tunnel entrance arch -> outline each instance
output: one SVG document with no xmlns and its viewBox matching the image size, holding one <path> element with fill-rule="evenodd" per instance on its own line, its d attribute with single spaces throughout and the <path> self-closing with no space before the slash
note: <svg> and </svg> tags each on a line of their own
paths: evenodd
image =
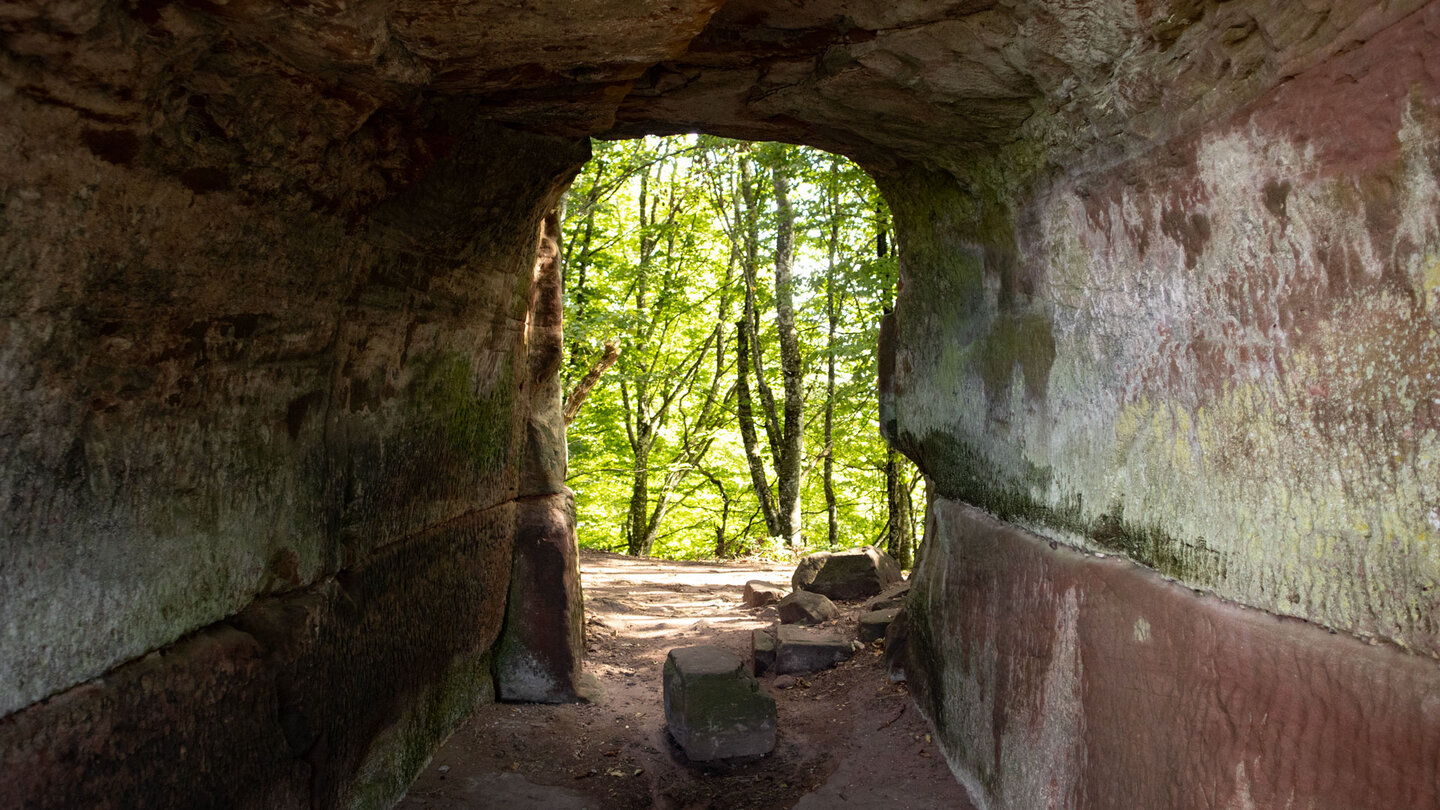
<svg viewBox="0 0 1440 810">
<path fill-rule="evenodd" d="M 639 10 L 596 3 L 326 6 L 278 12 L 263 5 L 47 6 L 4 22 L 0 126 L 14 160 L 0 167 L 4 277 L 3 521 L 0 804 L 89 806 L 123 795 L 157 806 L 231 802 L 273 807 L 383 804 L 474 701 L 486 699 L 523 501 L 554 492 L 533 475 L 548 395 L 529 365 L 535 228 L 583 160 L 583 137 L 702 129 L 816 144 L 854 157 L 880 180 L 895 210 L 907 277 L 895 320 L 891 411 L 881 421 L 950 502 L 929 519 L 954 554 L 928 562 L 930 712 L 958 769 L 1000 805 L 1062 789 L 1080 805 L 1183 806 L 1194 799 L 1433 806 L 1435 621 L 1434 384 L 1435 124 L 1436 3 L 1313 2 L 1276 11 L 1260 2 L 809 3 L 782 7 L 698 0 Z M 1214 640 L 1218 626 L 1293 672 L 1332 672 L 1337 696 L 1277 675 Z M 961 501 L 1051 535 L 1055 549 L 996 530 Z M 1345 705 L 1327 739 L 1304 738 L 1308 704 Z M 1130 559 L 1187 587 L 1086 557 L 1061 546 Z M 1219 718 L 1197 764 L 1191 717 Z M 1283 730 L 1243 725 L 1233 695 Z M 1396 740 L 1355 755 L 1333 739 Z M 1202 649 L 1223 668 L 1155 651 Z M 1312 623 L 1272 635 L 1277 615 Z"/>
</svg>

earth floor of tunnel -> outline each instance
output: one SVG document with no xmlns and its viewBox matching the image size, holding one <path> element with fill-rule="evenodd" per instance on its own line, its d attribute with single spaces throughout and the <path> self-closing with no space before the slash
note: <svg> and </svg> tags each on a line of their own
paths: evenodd
<svg viewBox="0 0 1440 810">
<path fill-rule="evenodd" d="M 556 706 L 495 704 L 483 706 L 435 755 L 399 806 L 404 810 L 427 808 L 566 808 L 698 810 L 713 807 L 761 810 L 788 808 L 971 808 L 971 803 L 950 772 L 903 684 L 891 684 L 877 649 L 866 649 L 836 668 L 804 677 L 792 688 L 776 689 L 772 677 L 760 682 L 777 700 L 779 727 L 775 752 L 754 762 L 706 767 L 687 765 L 666 732 L 661 697 L 661 670 L 669 648 L 712 643 L 749 658 L 750 631 L 773 622 L 773 608 L 753 611 L 740 604 L 741 589 L 749 578 L 787 584 L 792 567 L 772 564 L 669 562 L 584 550 L 580 559 L 586 600 L 587 671 L 599 680 L 604 696 L 597 704 Z M 849 605 L 836 625 L 852 634 L 858 605 Z"/>
</svg>

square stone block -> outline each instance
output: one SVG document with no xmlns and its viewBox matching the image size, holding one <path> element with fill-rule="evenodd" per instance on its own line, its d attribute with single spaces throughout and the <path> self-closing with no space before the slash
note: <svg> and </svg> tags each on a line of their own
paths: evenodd
<svg viewBox="0 0 1440 810">
<path fill-rule="evenodd" d="M 701 762 L 727 758 L 764 755 L 774 749 L 776 732 L 776 705 L 774 699 L 762 691 L 737 654 L 709 645 L 673 649 L 668 654 L 663 673 L 663 695 L 666 720 L 670 733 L 692 761 Z"/>
<path fill-rule="evenodd" d="M 853 655 L 852 641 L 833 633 L 807 629 L 790 625 L 781 625 L 778 630 L 778 644 L 774 670 L 776 674 L 799 674 L 813 672 L 829 668 Z"/>
<path fill-rule="evenodd" d="M 765 628 L 752 630 L 752 671 L 755 677 L 761 677 L 772 672 L 774 668 L 776 657 L 777 642 L 772 630 Z"/>
<path fill-rule="evenodd" d="M 859 616 L 858 636 L 860 641 L 867 644 L 876 640 L 884 638 L 891 623 L 895 620 L 901 609 L 900 607 L 892 607 L 886 609 L 876 610 L 863 613 Z"/>
</svg>

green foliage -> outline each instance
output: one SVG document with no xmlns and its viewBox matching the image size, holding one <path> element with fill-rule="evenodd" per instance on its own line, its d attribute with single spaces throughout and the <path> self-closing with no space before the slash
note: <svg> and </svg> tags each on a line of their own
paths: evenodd
<svg viewBox="0 0 1440 810">
<path fill-rule="evenodd" d="M 767 313 L 773 305 L 774 206 L 769 169 L 784 164 L 791 178 L 791 200 L 796 212 L 795 307 L 805 375 L 806 477 L 802 491 L 806 542 L 813 547 L 826 543 L 826 510 L 821 469 L 828 352 L 834 352 L 836 367 L 833 461 L 840 546 L 882 542 L 886 523 L 885 446 L 877 430 L 876 384 L 878 320 L 895 295 L 896 259 L 877 250 L 877 237 L 888 242 L 889 212 L 869 177 L 848 161 L 816 150 L 777 144 L 748 144 L 703 135 L 595 143 L 594 157 L 567 195 L 563 230 L 567 305 L 565 387 L 571 390 L 611 341 L 620 346 L 619 360 L 591 393 L 569 429 L 571 487 L 576 491 L 580 538 L 583 545 L 623 552 L 635 528 L 636 468 L 646 470 L 640 493 L 648 517 L 658 514 L 653 554 L 681 558 L 711 558 L 722 545 L 727 555 L 781 552 L 766 532 L 735 418 L 736 328 L 745 291 L 740 265 L 747 247 L 747 229 L 738 215 L 744 160 L 759 213 L 757 309 Z M 759 342 L 773 386 L 779 388 L 777 342 L 773 319 L 761 316 Z M 836 323 L 834 344 L 829 341 L 827 285 L 833 276 Z M 838 246 L 831 261 L 831 233 Z"/>
</svg>

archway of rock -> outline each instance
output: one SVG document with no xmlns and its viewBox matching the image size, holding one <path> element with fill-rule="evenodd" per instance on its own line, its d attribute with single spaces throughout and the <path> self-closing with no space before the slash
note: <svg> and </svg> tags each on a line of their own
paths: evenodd
<svg viewBox="0 0 1440 810">
<path fill-rule="evenodd" d="M 918 713 L 905 714 L 906 690 L 886 677 L 873 620 L 857 644 L 857 599 L 816 628 L 786 629 L 847 660 L 837 671 L 801 663 L 787 647 L 782 673 L 756 663 L 754 672 L 780 705 L 776 749 L 762 759 L 691 767 L 668 734 L 660 700 L 662 664 L 671 648 L 703 645 L 729 650 L 748 663 L 755 630 L 773 637 L 777 610 L 743 606 L 740 587 L 751 578 L 789 584 L 795 554 L 828 547 L 826 499 L 820 480 L 833 474 L 841 495 L 836 501 L 836 548 L 886 542 L 888 464 L 898 464 L 877 434 L 874 395 L 876 327 L 896 291 L 887 215 L 869 178 L 832 155 L 775 144 L 748 144 L 690 137 L 598 146 L 567 198 L 561 244 L 551 245 L 554 223 L 547 224 L 536 275 L 543 291 L 559 276 L 553 262 L 564 256 L 566 323 L 562 381 L 570 447 L 567 483 L 575 490 L 575 532 L 584 546 L 669 556 L 791 552 L 783 560 L 682 565 L 581 551 L 578 568 L 585 592 L 585 672 L 576 653 L 558 655 L 552 640 L 565 637 L 580 609 L 560 597 L 554 567 L 537 558 L 532 569 L 547 571 L 530 597 L 514 588 L 496 667 L 500 704 L 482 708 L 435 757 L 404 805 L 414 807 L 535 805 L 784 807 L 843 796 L 864 803 L 968 805 Z M 810 549 L 788 549 L 751 489 L 755 481 L 738 413 L 754 412 L 752 447 L 762 458 L 760 478 L 773 481 L 781 467 L 760 446 L 786 420 L 776 323 L 797 323 L 804 440 L 796 442 L 814 485 L 802 491 Z M 574 391 L 605 340 L 619 350 L 620 362 L 581 407 Z M 522 530 L 517 552 L 559 559 L 563 520 L 546 520 L 543 544 Z M 827 356 L 833 353 L 838 386 L 827 394 Z M 737 403 L 741 370 L 754 402 Z M 764 383 L 774 387 L 774 406 L 761 403 Z M 840 463 L 833 471 L 819 465 L 826 452 Z M 780 316 L 782 284 L 791 313 Z M 532 335 L 547 320 L 531 316 Z M 518 706 L 515 700 L 563 704 Z"/>
<path fill-rule="evenodd" d="M 3 164 L 3 516 L 0 805 L 380 806 L 393 800 L 449 730 L 493 689 L 491 666 L 516 567 L 517 538 L 555 514 L 557 431 L 544 339 L 545 306 L 533 275 L 534 233 L 586 156 L 586 136 L 696 131 L 808 143 L 851 156 L 876 176 L 894 210 L 905 285 L 882 341 L 881 428 L 931 477 L 930 548 L 915 576 L 911 684 L 958 776 L 991 806 L 1160 807 L 1241 806 L 1428 807 L 1437 804 L 1436 531 L 1436 282 L 1440 3 L 1117 0 L 910 3 L 678 0 L 663 7 L 593 1 L 514 4 L 59 4 L 17 11 L 2 22 Z"/>
</svg>

